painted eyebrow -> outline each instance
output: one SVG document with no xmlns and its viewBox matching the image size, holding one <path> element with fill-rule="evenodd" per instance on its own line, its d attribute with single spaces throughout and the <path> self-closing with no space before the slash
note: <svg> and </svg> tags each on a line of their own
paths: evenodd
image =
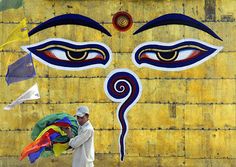
<svg viewBox="0 0 236 167">
<path fill-rule="evenodd" d="M 30 36 L 40 31 L 54 26 L 70 24 L 71 25 L 79 25 L 92 28 L 100 31 L 105 34 L 109 36 L 111 36 L 111 34 L 102 26 L 99 23 L 92 19 L 88 17 L 82 15 L 76 14 L 66 14 L 58 16 L 57 16 L 50 19 L 42 23 L 31 30 L 28 34 Z"/>
<path fill-rule="evenodd" d="M 215 38 L 220 40 L 223 41 L 219 36 L 208 27 L 202 23 L 188 16 L 182 14 L 172 13 L 174 14 L 169 14 L 163 15 L 155 19 L 150 21 L 141 27 L 132 34 L 134 35 L 149 29 L 160 26 L 167 25 L 175 24 L 184 25 L 196 28 L 205 32 L 209 34 Z"/>
</svg>

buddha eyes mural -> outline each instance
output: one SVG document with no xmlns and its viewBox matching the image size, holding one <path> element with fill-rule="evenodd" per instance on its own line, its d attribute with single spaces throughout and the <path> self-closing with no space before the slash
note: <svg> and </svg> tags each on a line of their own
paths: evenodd
<svg viewBox="0 0 236 167">
<path fill-rule="evenodd" d="M 26 52 L 31 53 L 34 58 L 43 63 L 53 68 L 64 70 L 82 70 L 97 67 L 101 67 L 106 68 L 110 64 L 111 60 L 111 56 L 112 54 L 110 48 L 104 44 L 96 42 L 87 42 L 79 43 L 59 38 L 50 38 L 45 41 L 27 46 L 22 47 Z M 66 14 L 64 15 L 57 16 L 46 21 L 31 30 L 28 34 L 31 36 L 43 30 L 54 26 L 63 25 L 79 25 L 95 29 L 107 35 L 108 37 L 112 35 L 102 26 L 96 21 L 84 16 L 77 14 Z"/>
<path fill-rule="evenodd" d="M 215 46 L 196 39 L 183 39 L 170 43 L 164 43 L 156 41 L 148 41 L 137 46 L 132 53 L 132 62 L 138 67 L 148 67 L 156 70 L 167 71 L 177 71 L 189 69 L 206 61 L 214 56 L 221 51 L 223 47 Z M 22 47 L 26 52 L 31 53 L 34 58 L 50 67 L 62 70 L 83 70 L 91 68 L 100 67 L 104 68 L 108 67 L 112 60 L 112 52 L 110 48 L 103 43 L 95 42 L 83 42 L 79 43 L 59 38 L 49 38 L 47 40 L 27 46 Z M 137 75 L 128 69 L 114 69 L 106 78 L 104 84 L 104 91 L 108 98 L 115 102 L 120 103 L 117 109 L 117 116 L 121 127 L 119 141 L 120 158 L 123 162 L 125 154 L 125 139 L 128 132 L 128 121 L 126 117 L 127 112 L 137 103 L 142 93 L 142 85 L 140 80 Z M 223 40 L 207 26 L 192 18 L 181 14 L 167 14 L 148 22 L 132 34 L 135 35 L 152 28 L 165 25 L 176 24 L 189 26 L 203 31 L 207 33 L 218 40 Z M 112 36 L 104 27 L 94 20 L 78 14 L 64 14 L 66 15 L 57 16 L 44 22 L 33 29 L 29 32 L 29 36 L 33 35 L 43 30 L 54 26 L 70 24 L 83 26 L 92 28 L 101 32 L 108 36 Z M 118 12 L 113 20 L 113 24 L 116 29 L 123 32 L 128 31 L 132 24 L 132 16 L 123 14 L 126 12 Z"/>
<path fill-rule="evenodd" d="M 209 59 L 213 57 L 223 49 L 223 47 L 214 46 L 199 40 L 193 39 L 185 39 L 170 43 L 165 43 L 154 41 L 156 42 L 148 42 L 141 44 L 135 48 L 132 54 L 132 60 L 134 64 L 138 67 L 147 67 L 158 70 L 167 71 L 176 71 L 185 70 L 200 64 Z M 175 24 L 190 26 L 203 31 L 207 33 L 217 39 L 222 40 L 219 36 L 208 27 L 200 22 L 192 18 L 182 14 L 166 14 L 155 19 L 147 23 L 140 28 L 134 32 L 134 35 L 155 27 L 166 25 Z"/>
<path fill-rule="evenodd" d="M 126 115 L 130 108 L 136 104 L 139 99 L 141 95 L 142 90 L 142 86 L 140 81 L 137 75 L 131 71 L 127 69 L 116 69 L 111 72 L 107 77 L 104 84 L 104 89 L 106 94 L 111 100 L 115 102 L 119 102 L 120 104 L 117 109 L 117 115 L 121 128 L 121 130 L 119 140 L 120 158 L 123 162 L 124 159 L 125 151 L 125 139 L 128 132 L 128 123 Z"/>
<path fill-rule="evenodd" d="M 40 43 L 22 47 L 26 52 L 31 53 L 34 58 L 47 65 L 51 67 L 63 70 L 81 70 L 96 67 L 101 67 L 106 68 L 110 64 L 111 60 L 111 50 L 105 44 L 92 42 L 82 43 L 78 43 L 63 39 L 56 38 L 58 39 L 49 39 Z"/>
<path fill-rule="evenodd" d="M 193 39 L 185 39 L 173 43 L 149 42 L 139 45 L 134 51 L 132 57 L 133 62 L 136 66 L 141 67 L 149 67 L 157 70 L 168 71 L 178 71 L 187 69 L 197 65 L 209 59 L 217 54 L 222 48 L 215 46 Z"/>
</svg>

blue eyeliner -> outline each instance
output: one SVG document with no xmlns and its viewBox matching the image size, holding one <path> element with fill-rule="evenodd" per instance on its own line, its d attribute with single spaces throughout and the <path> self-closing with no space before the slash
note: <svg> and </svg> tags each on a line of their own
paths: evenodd
<svg viewBox="0 0 236 167">
<path fill-rule="evenodd" d="M 28 34 L 30 36 L 40 31 L 54 26 L 63 25 L 69 25 L 67 24 L 75 25 L 79 25 L 92 28 L 100 31 L 105 34 L 109 36 L 111 36 L 111 34 L 102 26 L 99 23 L 92 19 L 85 16 L 84 16 L 77 14 L 65 14 L 63 15 L 57 16 L 46 21 L 42 23 L 36 27 L 31 30 Z"/>
<path fill-rule="evenodd" d="M 159 17 L 155 19 L 150 21 L 144 25 L 132 34 L 134 35 L 149 29 L 160 26 L 166 25 L 177 24 L 181 25 L 185 25 L 196 28 L 205 32 L 209 34 L 215 38 L 220 40 L 223 41 L 219 36 L 208 27 L 202 23 L 188 16 L 182 14 L 178 14 L 175 13 L 171 14 L 167 14 Z"/>
</svg>

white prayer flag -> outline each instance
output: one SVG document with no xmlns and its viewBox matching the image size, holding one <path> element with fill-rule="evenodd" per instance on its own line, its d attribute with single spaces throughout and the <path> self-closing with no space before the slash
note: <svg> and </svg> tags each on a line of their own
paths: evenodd
<svg viewBox="0 0 236 167">
<path fill-rule="evenodd" d="M 22 103 L 27 100 L 32 100 L 41 98 L 40 97 L 40 93 L 39 95 L 38 87 L 37 83 L 34 85 L 19 97 L 14 101 L 10 104 L 5 107 L 4 106 L 4 110 L 11 110 L 14 106 Z"/>
</svg>

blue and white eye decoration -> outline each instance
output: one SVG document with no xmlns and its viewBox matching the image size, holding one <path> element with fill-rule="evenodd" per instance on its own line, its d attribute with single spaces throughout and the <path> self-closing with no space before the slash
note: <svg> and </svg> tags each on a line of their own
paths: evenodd
<svg viewBox="0 0 236 167">
<path fill-rule="evenodd" d="M 214 46 L 199 40 L 193 39 L 184 39 L 172 43 L 152 42 L 148 42 L 141 44 L 135 48 L 132 54 L 132 60 L 134 64 L 138 67 L 147 67 L 158 70 L 165 71 L 179 71 L 188 69 L 198 65 L 204 62 L 213 57 L 221 51 L 223 47 Z"/>
<path fill-rule="evenodd" d="M 48 66 L 56 69 L 63 70 L 82 70 L 99 67 L 100 68 L 105 68 L 109 65 L 111 61 L 111 57 L 112 53 L 109 47 L 102 43 L 96 42 L 83 42 L 79 43 L 59 38 L 51 38 L 41 42 L 27 46 L 22 46 L 22 49 L 27 52 L 32 54 L 35 59 Z"/>
</svg>

